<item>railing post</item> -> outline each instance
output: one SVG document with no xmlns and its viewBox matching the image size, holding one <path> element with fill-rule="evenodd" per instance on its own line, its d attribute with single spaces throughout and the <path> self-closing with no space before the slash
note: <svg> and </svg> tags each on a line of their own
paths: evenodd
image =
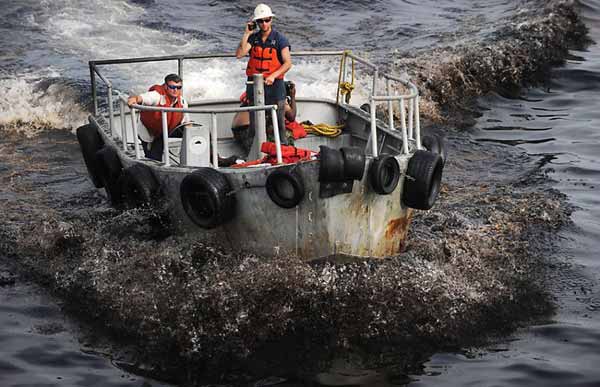
<svg viewBox="0 0 600 387">
<path fill-rule="evenodd" d="M 393 101 L 390 99 L 387 104 L 388 104 L 389 126 L 389 130 L 394 130 L 394 126 L 393 107 Z M 391 80 L 388 78 L 386 78 L 386 82 L 387 94 L 389 96 L 391 96 Z"/>
<path fill-rule="evenodd" d="M 165 166 L 169 166 L 170 162 L 169 157 L 169 137 L 167 121 L 167 112 L 163 111 L 161 113 L 162 125 L 163 147 L 163 161 Z"/>
<path fill-rule="evenodd" d="M 131 119 L 132 123 L 133 135 L 133 139 L 136 159 L 140 160 L 140 154 L 138 142 L 138 134 L 136 117 L 135 110 L 134 108 L 130 108 Z"/>
<path fill-rule="evenodd" d="M 179 75 L 182 80 L 183 78 L 183 58 L 178 58 L 178 75 Z"/>
<path fill-rule="evenodd" d="M 279 164 L 283 163 L 282 159 L 281 142 L 279 131 L 277 115 L 277 107 L 273 106 L 271 110 L 271 116 L 272 116 L 274 136 L 276 147 L 276 151 L 277 163 Z"/>
<path fill-rule="evenodd" d="M 408 143 L 408 139 L 406 123 L 406 115 L 404 98 L 400 99 L 400 110 L 401 128 L 402 132 L 403 150 L 404 153 L 407 154 L 409 153 Z"/>
<path fill-rule="evenodd" d="M 416 137 L 417 149 L 422 149 L 421 139 L 420 128 L 420 123 L 419 102 L 419 98 L 418 93 L 415 99 L 415 131 Z"/>
<path fill-rule="evenodd" d="M 93 99 L 93 106 L 94 116 L 98 116 L 98 102 L 97 98 L 96 81 L 95 67 L 94 64 L 90 63 L 89 65 L 90 71 L 92 99 Z"/>
<path fill-rule="evenodd" d="M 109 120 L 109 126 L 112 139 L 116 137 L 114 130 L 114 123 L 113 121 L 114 117 L 114 112 L 112 94 L 112 86 L 108 85 L 108 100 Z"/>
<path fill-rule="evenodd" d="M 411 98 L 409 101 L 408 123 L 408 136 L 410 139 L 414 139 L 413 127 L 414 107 L 414 98 Z"/>
<path fill-rule="evenodd" d="M 377 95 L 376 92 L 376 85 L 379 72 L 380 71 L 376 70 L 374 71 L 373 80 L 373 86 L 372 95 Z"/>
<path fill-rule="evenodd" d="M 375 100 L 371 96 L 370 103 L 371 126 L 371 136 L 372 154 L 374 158 L 378 156 L 377 132 L 376 123 L 376 105 Z"/>
<path fill-rule="evenodd" d="M 120 105 L 120 111 L 121 133 L 122 143 L 123 147 L 123 151 L 127 151 L 127 132 L 126 128 L 125 109 L 125 105 L 124 101 L 120 98 L 119 97 Z"/>
<path fill-rule="evenodd" d="M 266 131 L 266 124 L 265 111 L 261 110 L 250 113 L 255 115 L 254 123 L 255 125 L 255 134 L 256 154 L 249 155 L 249 159 L 256 159 L 260 158 L 260 154 L 261 144 L 267 140 Z M 264 79 L 263 74 L 254 74 L 253 80 L 254 106 L 265 106 L 264 85 Z"/>
<path fill-rule="evenodd" d="M 219 168 L 218 163 L 218 148 L 217 150 L 218 142 L 218 134 L 217 121 L 217 117 L 216 113 L 211 113 L 211 138 L 212 156 L 212 160 L 214 168 L 217 169 Z"/>
</svg>

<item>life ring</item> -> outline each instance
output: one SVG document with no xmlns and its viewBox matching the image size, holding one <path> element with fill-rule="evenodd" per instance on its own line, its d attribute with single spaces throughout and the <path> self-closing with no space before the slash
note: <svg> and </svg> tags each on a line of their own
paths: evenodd
<svg viewBox="0 0 600 387">
<path fill-rule="evenodd" d="M 103 188 L 103 183 L 100 177 L 99 168 L 95 153 L 103 147 L 103 142 L 95 127 L 90 124 L 81 126 L 77 129 L 76 134 L 89 175 L 93 183 L 96 188 Z"/>
<path fill-rule="evenodd" d="M 342 147 L 340 150 L 342 155 L 344 167 L 344 177 L 349 180 L 361 180 L 364 174 L 365 166 L 366 161 L 364 151 L 357 147 Z"/>
<path fill-rule="evenodd" d="M 443 163 L 440 155 L 424 150 L 417 150 L 413 155 L 409 161 L 405 180 L 402 200 L 405 205 L 414 209 L 429 210 L 435 202 L 440 191 L 443 168 Z"/>
<path fill-rule="evenodd" d="M 127 208 L 138 208 L 148 206 L 152 204 L 158 192 L 159 184 L 150 167 L 143 164 L 136 164 L 124 169 L 119 180 L 120 189 L 122 194 L 124 203 Z"/>
<path fill-rule="evenodd" d="M 425 135 L 422 140 L 422 144 L 425 149 L 440 156 L 444 165 L 445 165 L 446 161 L 447 153 L 445 139 L 437 135 Z"/>
<path fill-rule="evenodd" d="M 342 154 L 339 150 L 333 149 L 321 144 L 319 156 L 320 161 L 318 182 L 338 182 L 345 181 L 344 174 L 344 160 Z"/>
<path fill-rule="evenodd" d="M 392 155 L 381 155 L 374 159 L 369 170 L 369 176 L 371 185 L 376 193 L 381 194 L 389 194 L 393 192 L 398 184 L 400 177 L 400 170 L 398 162 Z"/>
<path fill-rule="evenodd" d="M 118 155 L 115 149 L 109 146 L 105 146 L 96 152 L 96 162 L 98 169 L 98 176 L 104 187 L 109 200 L 113 206 L 118 207 L 122 204 L 122 195 L 119 183 L 119 179 L 122 170 L 122 166 Z"/>
<path fill-rule="evenodd" d="M 296 169 L 288 170 L 277 169 L 268 176 L 266 182 L 266 192 L 274 203 L 283 208 L 294 208 L 301 202 L 305 194 L 305 189 L 302 177 Z"/>
<path fill-rule="evenodd" d="M 183 207 L 188 216 L 194 223 L 203 228 L 210 229 L 224 223 L 233 218 L 235 214 L 236 201 L 230 183 L 224 175 L 213 168 L 205 167 L 198 169 L 184 178 L 180 186 L 180 195 Z"/>
</svg>

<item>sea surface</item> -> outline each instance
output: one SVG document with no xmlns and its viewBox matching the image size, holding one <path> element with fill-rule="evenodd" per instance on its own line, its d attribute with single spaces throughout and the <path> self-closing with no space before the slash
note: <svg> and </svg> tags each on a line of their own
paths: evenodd
<svg viewBox="0 0 600 387">
<path fill-rule="evenodd" d="M 600 386 L 600 378 L 600 236 L 600 47 L 593 43 L 584 50 L 573 50 L 565 64 L 553 69 L 546 84 L 521 91 L 517 98 L 491 93 L 477 100 L 477 111 L 481 114 L 466 134 L 479 142 L 494 142 L 526 152 L 540 164 L 552 186 L 564 193 L 575 209 L 572 217 L 574 225 L 560 231 L 556 260 L 561 263 L 550 286 L 559 308 L 549 323 L 527 327 L 486 347 L 433 355 L 411 378 L 410 386 Z M 250 1 L 82 0 L 0 1 L 0 132 L 11 129 L 34 142 L 41 132 L 56 141 L 43 147 L 49 156 L 80 166 L 58 171 L 54 185 L 60 193 L 74 193 L 88 183 L 78 154 L 67 154 L 61 149 L 62 129 L 73 131 L 85 122 L 91 104 L 88 61 L 96 59 L 234 51 L 255 3 Z M 496 37 L 510 19 L 532 12 L 544 2 L 515 0 L 434 0 L 318 1 L 272 3 L 275 27 L 287 35 L 294 50 L 331 49 L 351 49 L 386 67 L 399 55 L 425 53 L 448 46 L 476 44 Z M 20 278 L 0 286 L 0 386 L 80 386 L 160 385 L 164 383 L 131 374 L 98 351 L 89 351 L 79 340 L 78 326 L 62 313 L 60 302 L 47 295 L 47 291 Z M 224 59 L 199 62 L 185 67 L 185 93 L 190 99 L 237 96 L 243 89 L 244 62 Z M 338 69 L 328 61 L 297 62 L 288 77 L 297 82 L 299 96 L 334 95 Z M 139 92 L 176 69 L 171 64 L 111 67 L 116 87 L 123 92 Z M 353 373 L 324 375 L 318 380 L 325 385 L 393 385 L 374 370 L 357 370 Z M 576 1 L 592 40 L 600 41 L 600 0 Z M 18 199 L 0 196 L 0 209 Z M 35 217 L 35 209 L 22 209 L 27 216 Z M 356 104 L 366 97 L 357 89 Z M 0 274 L 7 272 L 0 259 Z"/>
</svg>

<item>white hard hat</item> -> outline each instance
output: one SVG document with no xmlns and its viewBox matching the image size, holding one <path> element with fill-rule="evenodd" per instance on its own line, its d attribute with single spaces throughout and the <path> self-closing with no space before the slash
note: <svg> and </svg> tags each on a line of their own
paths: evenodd
<svg viewBox="0 0 600 387">
<path fill-rule="evenodd" d="M 254 15 L 253 20 L 256 20 L 275 16 L 272 12 L 270 7 L 265 4 L 262 3 L 257 5 L 254 11 Z"/>
</svg>

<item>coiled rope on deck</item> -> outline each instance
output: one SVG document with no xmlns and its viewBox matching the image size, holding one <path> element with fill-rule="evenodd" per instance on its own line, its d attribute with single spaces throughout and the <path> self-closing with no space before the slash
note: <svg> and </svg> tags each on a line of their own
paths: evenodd
<svg viewBox="0 0 600 387">
<path fill-rule="evenodd" d="M 339 125 L 331 125 L 322 123 L 318 124 L 306 123 L 302 123 L 305 130 L 308 134 L 318 135 L 328 137 L 336 137 L 340 135 L 344 126 L 343 124 Z"/>
</svg>

